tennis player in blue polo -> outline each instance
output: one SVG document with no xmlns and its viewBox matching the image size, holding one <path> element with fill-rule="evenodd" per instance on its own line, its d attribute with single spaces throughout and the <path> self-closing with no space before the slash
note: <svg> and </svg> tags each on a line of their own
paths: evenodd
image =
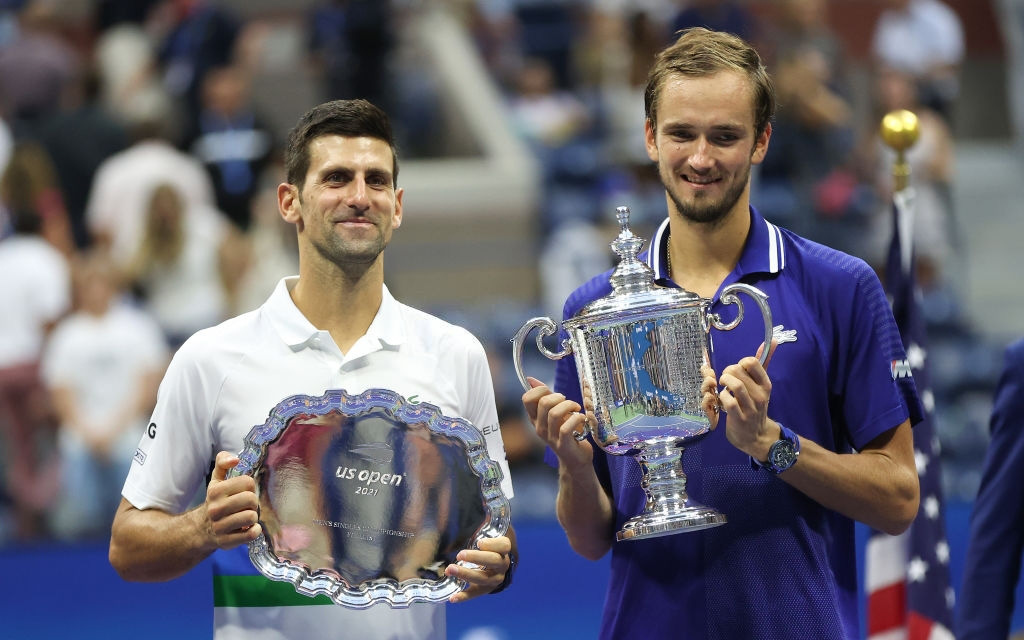
<svg viewBox="0 0 1024 640">
<path fill-rule="evenodd" d="M 765 328 L 759 321 L 743 322 L 729 333 L 712 332 L 712 369 L 705 387 L 722 391 L 706 394 L 705 409 L 716 430 L 700 442 L 688 445 L 683 459 L 690 497 L 727 515 L 728 523 L 718 528 L 614 543 L 614 532 L 645 506 L 639 468 L 632 456 L 609 456 L 588 441 L 574 440 L 584 420 L 579 379 L 572 357 L 558 361 L 554 392 L 535 379 L 522 401 L 559 470 L 558 517 L 574 550 L 593 560 L 612 550 L 610 577 L 601 626 L 601 638 L 678 638 L 705 640 L 809 638 L 860 639 L 854 520 L 893 534 L 906 530 L 918 510 L 919 490 L 910 428 L 923 414 L 895 323 L 877 276 L 863 261 L 802 238 L 765 220 L 749 203 L 750 167 L 762 161 L 768 149 L 774 105 L 772 83 L 755 50 L 735 36 L 693 28 L 659 54 L 649 76 L 646 94 L 646 146 L 665 187 L 669 213 L 644 256 L 661 285 L 681 287 L 712 300 L 711 312 L 731 320 L 736 310 L 717 299 L 722 287 L 738 281 L 766 292 L 775 327 L 769 363 L 763 368 L 754 356 L 762 346 Z M 605 272 L 576 290 L 565 304 L 565 318 L 612 291 Z M 768 456 L 773 447 L 789 456 Z"/>
</svg>

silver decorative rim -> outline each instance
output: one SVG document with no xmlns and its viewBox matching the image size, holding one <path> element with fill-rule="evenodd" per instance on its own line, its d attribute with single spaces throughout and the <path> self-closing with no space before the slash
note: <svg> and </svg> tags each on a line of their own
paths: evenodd
<svg viewBox="0 0 1024 640">
<path fill-rule="evenodd" d="M 505 535 L 510 525 L 510 505 L 501 488 L 502 473 L 498 464 L 489 458 L 483 434 L 465 419 L 443 415 L 438 407 L 428 403 L 410 403 L 398 393 L 385 389 L 370 389 L 358 395 L 351 395 L 342 390 L 330 390 L 321 396 L 294 395 L 284 399 L 272 409 L 266 422 L 253 427 L 245 439 L 239 463 L 228 476 L 256 474 L 266 458 L 268 448 L 284 431 L 292 418 L 301 414 L 324 415 L 335 410 L 353 418 L 375 409 L 382 409 L 391 419 L 407 424 L 424 423 L 430 431 L 455 438 L 464 443 L 469 464 L 478 477 L 483 498 L 485 517 L 472 541 L 474 547 L 480 539 Z M 352 585 L 330 573 L 283 561 L 275 556 L 265 534 L 249 543 L 249 556 L 255 567 L 268 579 L 291 583 L 298 593 L 309 596 L 326 595 L 335 603 L 350 608 L 364 608 L 383 602 L 394 608 L 404 608 L 415 602 L 442 602 L 468 585 L 463 580 L 446 576 L 438 580 L 412 579 L 408 580 L 378 579 Z M 459 561 L 460 566 L 473 566 Z"/>
</svg>

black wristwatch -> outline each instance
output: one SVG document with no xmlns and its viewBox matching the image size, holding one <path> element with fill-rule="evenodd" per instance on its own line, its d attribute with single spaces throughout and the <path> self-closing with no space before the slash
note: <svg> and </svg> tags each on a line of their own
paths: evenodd
<svg viewBox="0 0 1024 640">
<path fill-rule="evenodd" d="M 509 558 L 509 565 L 501 584 L 489 593 L 492 594 L 496 594 L 506 589 L 511 583 L 513 575 L 518 563 L 518 557 L 516 553 L 510 551 Z"/>
<path fill-rule="evenodd" d="M 778 423 L 781 431 L 780 438 L 770 446 L 768 458 L 765 462 L 758 461 L 751 457 L 752 466 L 756 469 L 765 469 L 775 474 L 779 474 L 793 466 L 796 462 L 800 452 L 800 441 L 797 435 L 780 423 Z"/>
</svg>

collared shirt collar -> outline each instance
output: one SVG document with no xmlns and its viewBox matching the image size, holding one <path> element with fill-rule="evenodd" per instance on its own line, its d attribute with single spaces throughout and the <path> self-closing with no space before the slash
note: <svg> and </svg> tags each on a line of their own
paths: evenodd
<svg viewBox="0 0 1024 640">
<path fill-rule="evenodd" d="M 724 284 L 737 280 L 746 274 L 755 273 L 777 274 L 785 267 L 786 259 L 780 228 L 763 218 L 754 208 L 750 207 L 751 224 L 749 233 L 738 263 L 731 275 Z M 668 266 L 669 221 L 667 217 L 656 231 L 651 243 L 651 249 L 646 256 L 646 262 L 654 271 L 656 280 L 671 282 Z"/>
<path fill-rule="evenodd" d="M 307 345 L 321 333 L 302 313 L 296 306 L 289 293 L 298 281 L 298 276 L 282 278 L 264 305 L 263 309 L 280 338 L 292 349 L 297 350 Z M 366 333 L 350 351 L 350 357 L 360 344 L 376 340 L 381 348 L 386 345 L 396 346 L 404 342 L 405 332 L 401 320 L 399 304 L 390 293 L 386 285 L 382 285 L 382 301 L 379 309 Z"/>
</svg>

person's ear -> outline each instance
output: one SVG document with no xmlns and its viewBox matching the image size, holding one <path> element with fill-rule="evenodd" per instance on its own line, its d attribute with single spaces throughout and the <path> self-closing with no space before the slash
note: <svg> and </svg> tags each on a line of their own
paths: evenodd
<svg viewBox="0 0 1024 640">
<path fill-rule="evenodd" d="M 764 159 L 767 152 L 772 131 L 772 127 L 771 122 L 767 122 L 763 130 L 755 142 L 751 157 L 752 164 L 760 164 Z"/>
<path fill-rule="evenodd" d="M 301 207 L 298 190 L 296 186 L 289 183 L 281 183 L 278 187 L 277 194 L 278 198 L 279 212 L 284 220 L 291 224 L 301 224 Z"/>
<path fill-rule="evenodd" d="M 403 215 L 403 204 L 404 188 L 397 188 L 395 194 L 395 211 L 393 215 L 393 223 L 392 227 L 396 229 L 401 226 Z"/>
<path fill-rule="evenodd" d="M 648 156 L 652 162 L 658 163 L 659 158 L 656 140 L 656 133 L 655 126 L 649 118 L 645 120 L 644 129 L 645 127 L 645 145 Z"/>
</svg>

